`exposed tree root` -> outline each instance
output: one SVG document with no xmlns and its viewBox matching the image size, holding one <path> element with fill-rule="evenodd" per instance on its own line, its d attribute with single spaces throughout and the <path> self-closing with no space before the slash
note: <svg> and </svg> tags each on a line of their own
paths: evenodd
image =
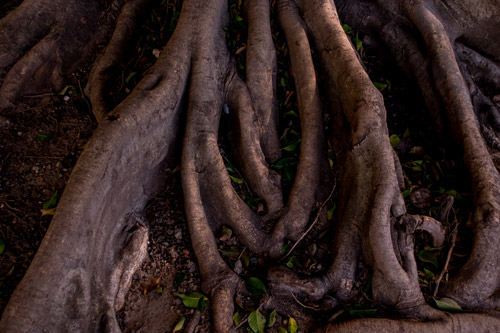
<svg viewBox="0 0 500 333">
<path fill-rule="evenodd" d="M 325 332 L 361 332 L 365 331 L 376 332 L 394 332 L 398 331 L 409 332 L 469 332 L 473 331 L 482 332 L 490 332 L 500 330 L 500 320 L 491 316 L 476 314 L 458 314 L 452 315 L 448 314 L 439 320 L 426 322 L 421 322 L 406 320 L 376 319 L 367 319 L 350 321 L 344 324 L 336 325 L 332 325 L 327 328 Z"/>
<path fill-rule="evenodd" d="M 160 168 L 172 158 L 178 138 L 182 135 L 181 173 L 186 214 L 191 240 L 200 268 L 203 292 L 209 294 L 215 332 L 229 332 L 233 327 L 234 298 L 247 295 L 241 277 L 228 266 L 219 253 L 215 235 L 222 226 L 230 226 L 242 244 L 257 255 L 267 253 L 272 260 L 280 257 L 284 241 L 300 239 L 313 212 L 324 199 L 322 188 L 331 181 L 322 179 L 326 163 L 323 108 L 334 118 L 333 141 L 339 169 L 339 208 L 335 235 L 329 240 L 332 253 L 328 268 L 313 276 L 300 276 L 280 266 L 268 271 L 269 292 L 261 307 L 276 307 L 285 314 L 290 303 L 306 311 L 309 306 L 298 299 L 322 303 L 328 311 L 357 297 L 364 282 L 358 269 L 366 263 L 372 272 L 372 292 L 375 303 L 404 316 L 421 320 L 364 319 L 322 328 L 327 331 L 447 330 L 500 329 L 500 322 L 494 315 L 472 314 L 448 315 L 427 305 L 419 286 L 414 239 L 415 230 L 427 231 L 436 247 L 442 244 L 446 234 L 440 222 L 429 217 L 408 215 L 401 192 L 404 187 L 403 170 L 389 140 L 383 97 L 371 81 L 341 25 L 334 2 L 327 0 L 277 0 L 279 22 L 287 39 L 297 92 L 302 136 L 297 171 L 289 196 L 283 195 L 279 175 L 269 167 L 281 157 L 277 132 L 276 62 L 269 20 L 269 2 L 261 0 L 247 1 L 245 9 L 249 27 L 246 80 L 240 78 L 226 46 L 223 27 L 228 23 L 227 1 L 185 0 L 177 29 L 156 63 L 130 95 L 114 109 L 107 104 L 106 91 L 112 72 L 133 35 L 135 23 L 147 0 L 116 1 L 115 15 L 122 9 L 110 44 L 93 69 L 87 89 L 100 125 L 77 165 L 38 254 L 4 312 L 0 326 L 3 331 L 31 331 L 34 326 L 52 330 L 119 331 L 114 312 L 121 306 L 132 275 L 144 256 L 148 230 L 138 215 L 158 183 Z M 476 206 L 474 246 L 471 255 L 459 274 L 440 289 L 467 309 L 499 309 L 500 258 L 500 177 L 490 155 L 499 152 L 500 115 L 492 94 L 498 95 L 500 68 L 489 56 L 500 49 L 500 42 L 493 42 L 486 50 L 476 49 L 485 41 L 467 33 L 446 13 L 461 13 L 469 29 L 479 29 L 471 13 L 459 5 L 446 11 L 433 2 L 415 1 L 392 3 L 384 1 L 352 2 L 338 1 L 340 12 L 354 26 L 385 43 L 402 68 L 418 82 L 428 107 L 444 130 L 448 124 L 464 153 L 464 162 L 470 173 Z M 37 14 L 32 0 L 0 22 L 0 67 L 7 71 L 0 92 L 0 107 L 8 107 L 17 99 L 24 84 L 50 76 L 54 85 L 73 64 L 75 54 L 90 46 L 97 35 L 98 8 L 71 3 L 72 15 L 58 13 L 51 4 Z M 226 135 L 233 157 L 251 190 L 266 203 L 263 217 L 248 207 L 233 187 L 218 145 L 223 111 L 229 111 L 228 121 L 233 125 Z M 49 22 L 46 26 L 30 24 L 13 44 L 7 32 L 18 27 L 15 18 Z M 71 47 L 60 36 L 60 30 L 78 21 L 84 26 Z M 184 134 L 178 133 L 182 111 L 186 111 Z M 19 324 L 18 311 L 23 311 L 25 320 Z M 483 89 L 484 83 L 497 89 L 492 92 Z M 318 71 L 323 72 L 324 82 L 318 81 Z M 320 64 L 313 62 L 313 50 Z M 486 17 L 496 24 L 497 17 Z"/>
<path fill-rule="evenodd" d="M 58 90 L 62 88 L 64 82 L 63 78 L 75 70 L 82 60 L 84 60 L 99 39 L 106 33 L 123 4 L 124 0 L 115 0 L 111 2 L 110 8 L 101 15 L 100 0 L 90 0 L 85 2 L 77 1 L 24 1 L 19 8 L 3 19 L 0 24 L 0 73 L 4 73 L 2 84 L 0 88 L 0 110 L 10 109 L 14 102 L 21 96 L 37 93 L 49 87 Z"/>
<path fill-rule="evenodd" d="M 262 149 L 269 163 L 273 163 L 277 161 L 281 155 L 280 146 L 277 129 L 278 125 L 278 114 L 276 98 L 276 76 L 277 68 L 275 51 L 271 33 L 269 0 L 257 0 L 245 2 L 248 25 L 248 40 L 247 57 L 246 61 L 247 65 L 246 81 L 257 115 L 260 138 Z"/>
<path fill-rule="evenodd" d="M 114 107 L 114 105 L 109 105 L 109 100 L 107 97 L 107 91 L 110 81 L 123 61 L 128 48 L 133 40 L 133 36 L 137 27 L 140 22 L 140 17 L 143 13 L 145 8 L 150 2 L 150 0 L 133 0 L 126 2 L 117 19 L 116 27 L 103 55 L 97 59 L 92 69 L 86 88 L 86 93 L 89 97 L 93 107 L 92 111 L 97 121 L 101 122 Z"/>
<path fill-rule="evenodd" d="M 498 255 L 499 238 L 500 208 L 498 200 L 500 179 L 485 142 L 489 143 L 493 152 L 497 151 L 497 129 L 498 107 L 491 101 L 492 96 L 486 97 L 478 85 L 487 82 L 498 90 L 497 78 L 498 66 L 480 54 L 498 54 L 498 44 L 483 43 L 487 35 L 470 35 L 470 29 L 476 29 L 476 22 L 485 18 L 459 3 L 445 9 L 439 4 L 432 4 L 422 1 L 408 1 L 400 8 L 385 4 L 385 9 L 378 8 L 382 15 L 391 18 L 399 14 L 407 18 L 419 33 L 424 43 L 425 48 L 421 49 L 418 40 L 409 33 L 410 29 L 408 22 L 389 20 L 385 22 L 378 19 L 362 21 L 360 17 L 350 12 L 353 8 L 346 4 L 342 6 L 347 23 L 377 36 L 390 47 L 391 51 L 402 67 L 416 79 L 431 112 L 436 115 L 437 105 L 443 105 L 451 129 L 464 154 L 464 161 L 469 170 L 474 190 L 476 207 L 475 218 L 475 233 L 474 250 L 467 263 L 455 280 L 444 287 L 443 292 L 469 308 L 481 307 L 482 303 L 488 304 L 499 285 Z M 489 2 L 481 3 L 481 8 L 491 10 L 488 14 L 491 26 L 487 29 L 500 26 L 498 20 L 493 14 L 499 10 Z M 366 10 L 374 10 L 373 5 Z M 395 38 L 402 42 L 394 43 Z M 449 16 L 456 18 L 454 22 Z"/>
</svg>

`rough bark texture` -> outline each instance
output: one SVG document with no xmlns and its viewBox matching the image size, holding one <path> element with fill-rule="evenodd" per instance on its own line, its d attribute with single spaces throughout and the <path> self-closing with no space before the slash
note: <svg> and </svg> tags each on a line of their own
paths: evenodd
<svg viewBox="0 0 500 333">
<path fill-rule="evenodd" d="M 329 244 L 332 250 L 329 267 L 317 275 L 302 277 L 281 268 L 271 268 L 267 276 L 271 289 L 260 305 L 288 314 L 291 296 L 329 304 L 330 309 L 353 300 L 360 291 L 360 265 L 367 264 L 372 272 L 373 302 L 392 310 L 400 319 L 374 318 L 327 325 L 318 331 L 444 331 L 499 331 L 500 277 L 500 176 L 494 163 L 500 147 L 500 114 L 494 96 L 500 93 L 500 6 L 494 1 L 369 1 L 277 0 L 278 21 L 286 37 L 297 91 L 302 137 L 296 176 L 288 194 L 282 194 L 280 175 L 269 166 L 280 158 L 277 118 L 276 83 L 276 59 L 271 33 L 268 1 L 245 0 L 248 37 L 246 79 L 240 79 L 221 28 L 229 23 L 228 3 L 222 0 L 185 0 L 178 26 L 159 58 L 132 93 L 111 111 L 106 99 L 106 89 L 116 65 L 134 33 L 134 24 L 149 0 L 114 1 L 104 12 L 98 1 L 27 1 L 0 22 L 0 66 L 3 80 L 0 89 L 0 111 L 9 110 L 28 83 L 37 91 L 48 81 L 57 88 L 116 17 L 116 27 L 106 50 L 95 63 L 87 88 L 99 126 L 74 171 L 38 253 L 3 314 L 0 324 L 1 331 L 119 331 L 114 312 L 121 307 L 133 273 L 145 256 L 147 228 L 140 213 L 155 190 L 161 166 L 172 161 L 177 143 L 182 142 L 181 173 L 186 215 L 192 243 L 200 268 L 203 290 L 209 297 L 215 332 L 229 332 L 233 327 L 234 299 L 248 295 L 242 279 L 221 257 L 215 235 L 222 226 L 230 227 L 244 246 L 254 253 L 268 253 L 270 267 L 279 256 L 286 240 L 300 241 L 317 207 L 324 201 L 327 171 L 324 112 L 334 118 L 332 141 L 337 159 L 339 197 L 338 224 Z M 443 243 L 445 231 L 440 222 L 426 216 L 408 215 L 400 189 L 404 188 L 400 163 L 390 143 L 383 97 L 373 85 L 338 18 L 373 38 L 419 86 L 428 108 L 442 131 L 450 129 L 470 175 L 475 202 L 473 250 L 462 270 L 442 288 L 442 294 L 457 301 L 464 309 L 481 313 L 449 314 L 428 306 L 419 287 L 413 235 L 416 230 L 426 230 L 436 247 Z M 262 216 L 250 209 L 232 186 L 219 146 L 219 136 L 227 136 L 234 159 L 251 189 L 265 202 Z M 218 129 L 225 109 L 233 126 L 227 134 Z M 71 40 L 63 37 L 65 28 L 81 25 Z"/>
</svg>

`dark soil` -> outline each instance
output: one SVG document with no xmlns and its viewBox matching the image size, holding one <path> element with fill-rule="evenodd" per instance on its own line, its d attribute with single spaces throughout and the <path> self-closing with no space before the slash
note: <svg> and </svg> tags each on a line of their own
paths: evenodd
<svg viewBox="0 0 500 333">
<path fill-rule="evenodd" d="M 5 243 L 5 250 L 0 256 L 0 312 L 3 310 L 13 290 L 23 276 L 51 221 L 51 215 L 42 216 L 41 210 L 46 202 L 57 193 L 57 199 L 61 195 L 75 163 L 93 132 L 95 124 L 86 104 L 77 91 L 78 79 L 75 75 L 72 80 L 73 88 L 68 89 L 65 95 L 49 94 L 23 99 L 12 113 L 0 118 L 0 237 Z"/>
</svg>

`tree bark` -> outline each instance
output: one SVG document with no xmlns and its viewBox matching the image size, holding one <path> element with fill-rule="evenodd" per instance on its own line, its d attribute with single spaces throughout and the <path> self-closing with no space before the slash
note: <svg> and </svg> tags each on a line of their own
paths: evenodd
<svg viewBox="0 0 500 333">
<path fill-rule="evenodd" d="M 193 248 L 199 262 L 203 292 L 209 295 L 214 332 L 230 332 L 233 328 L 234 298 L 248 295 L 243 280 L 221 257 L 215 235 L 222 226 L 230 227 L 244 246 L 256 254 L 267 254 L 269 292 L 260 306 L 290 315 L 290 301 L 297 297 L 338 307 L 355 301 L 366 281 L 358 268 L 366 264 L 372 272 L 372 301 L 394 313 L 399 319 L 375 318 L 350 321 L 337 325 L 325 323 L 318 331 L 401 330 L 498 330 L 500 298 L 500 178 L 492 156 L 499 153 L 500 111 L 492 95 L 500 92 L 500 39 L 500 7 L 490 0 L 473 3 L 469 0 L 441 1 L 406 0 L 402 2 L 380 1 L 277 0 L 277 15 L 288 45 L 297 93 L 301 131 L 301 141 L 297 172 L 289 193 L 283 193 L 280 175 L 269 166 L 280 158 L 276 88 L 276 60 L 267 1 L 249 0 L 245 2 L 248 35 L 246 79 L 240 78 L 221 27 L 229 25 L 228 3 L 222 0 L 184 0 L 178 27 L 158 59 L 130 95 L 114 108 L 108 105 L 106 94 L 113 69 L 131 41 L 138 18 L 150 2 L 145 0 L 113 1 L 107 9 L 98 1 L 27 1 L 0 21 L 0 111 L 11 110 L 29 82 L 36 91 L 44 87 L 47 76 L 56 89 L 116 20 L 115 30 L 104 53 L 95 61 L 86 90 L 99 126 L 77 164 L 39 251 L 4 312 L 0 324 L 1 331 L 119 331 L 115 313 L 121 307 L 133 274 L 146 255 L 148 230 L 141 213 L 148 199 L 153 196 L 162 177 L 161 170 L 180 156 L 185 210 Z M 383 96 L 373 85 L 353 45 L 342 29 L 341 20 L 373 38 L 417 84 L 437 127 L 451 130 L 469 173 L 474 194 L 474 246 L 465 266 L 443 288 L 442 294 L 457 301 L 465 310 L 485 313 L 448 314 L 429 306 L 420 289 L 415 255 L 414 232 L 426 230 L 436 247 L 443 243 L 446 231 L 440 222 L 428 216 L 408 215 L 401 191 L 405 187 L 400 162 L 390 143 Z M 300 241 L 317 209 L 325 200 L 325 187 L 334 178 L 327 162 L 325 138 L 331 140 L 336 154 L 339 192 L 338 223 L 329 240 L 331 255 L 328 268 L 311 276 L 299 276 L 275 265 L 287 240 Z M 251 190 L 264 201 L 263 217 L 248 207 L 233 186 L 222 157 L 219 137 L 227 136 L 232 155 Z M 227 110 L 232 127 L 228 134 L 220 131 L 221 114 Z M 78 23 L 80 29 L 71 40 L 64 36 L 65 29 Z M 333 134 L 324 131 L 324 113 L 333 118 Z"/>
</svg>

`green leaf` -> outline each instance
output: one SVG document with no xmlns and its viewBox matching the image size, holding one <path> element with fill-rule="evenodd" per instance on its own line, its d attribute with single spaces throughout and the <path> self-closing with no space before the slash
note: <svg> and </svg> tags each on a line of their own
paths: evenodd
<svg viewBox="0 0 500 333">
<path fill-rule="evenodd" d="M 408 197 L 411 193 L 412 191 L 413 190 L 409 189 L 402 192 L 403 199 L 404 198 Z"/>
<path fill-rule="evenodd" d="M 287 330 L 289 333 L 293 333 L 297 332 L 298 328 L 297 322 L 296 321 L 293 317 L 289 317 L 288 323 L 287 326 Z"/>
<path fill-rule="evenodd" d="M 297 113 L 295 111 L 291 110 L 287 112 L 286 111 L 285 115 L 290 116 L 299 117 Z"/>
<path fill-rule="evenodd" d="M 348 309 L 348 313 L 349 311 L 350 315 L 358 318 L 365 318 L 373 316 L 376 313 L 377 309 L 373 309 L 360 304 L 357 304 L 349 308 Z"/>
<path fill-rule="evenodd" d="M 183 315 L 177 323 L 172 332 L 173 333 L 180 331 L 183 327 L 184 326 L 185 318 Z"/>
<path fill-rule="evenodd" d="M 431 263 L 433 265 L 437 268 L 438 267 L 438 263 L 436 255 L 426 250 L 422 250 L 417 253 L 417 257 L 423 262 Z"/>
<path fill-rule="evenodd" d="M 243 182 L 243 179 L 232 176 L 230 176 L 231 180 L 236 183 L 239 184 L 243 184 L 244 180 Z"/>
<path fill-rule="evenodd" d="M 424 267 L 424 271 L 426 278 L 426 279 L 431 280 L 434 278 L 434 273 L 431 271 L 425 268 Z"/>
<path fill-rule="evenodd" d="M 198 304 L 198 310 L 202 311 L 203 313 L 206 309 L 206 302 L 208 299 L 207 297 L 203 296 L 200 300 Z"/>
<path fill-rule="evenodd" d="M 444 297 L 438 300 L 439 299 L 434 299 L 436 304 L 439 309 L 450 312 L 461 312 L 462 308 L 452 299 Z"/>
<path fill-rule="evenodd" d="M 336 205 L 334 204 L 327 212 L 327 220 L 329 221 L 333 219 L 333 215 L 335 208 L 336 210 Z"/>
<path fill-rule="evenodd" d="M 250 259 L 248 255 L 244 252 L 243 253 L 241 256 L 241 261 L 242 261 L 245 268 L 249 268 L 248 267 L 250 264 Z"/>
<path fill-rule="evenodd" d="M 346 24 L 342 24 L 342 26 L 343 30 L 347 33 L 352 32 L 353 28 Z"/>
<path fill-rule="evenodd" d="M 43 209 L 47 210 L 50 209 L 54 208 L 58 205 L 57 204 L 58 191 L 56 191 L 49 200 L 43 203 Z"/>
<path fill-rule="evenodd" d="M 267 319 L 267 327 L 271 327 L 275 324 L 276 320 L 277 312 L 275 308 L 269 315 Z"/>
<path fill-rule="evenodd" d="M 287 330 L 285 328 L 281 327 L 278 328 L 278 333 L 287 333 Z"/>
<path fill-rule="evenodd" d="M 287 252 L 290 247 L 290 245 L 288 244 L 284 244 L 281 249 L 280 253 L 282 254 L 280 255 L 284 255 Z"/>
<path fill-rule="evenodd" d="M 177 273 L 174 278 L 173 286 L 176 288 L 179 287 L 184 280 L 186 275 L 185 273 Z"/>
<path fill-rule="evenodd" d="M 400 143 L 400 139 L 398 135 L 394 134 L 390 136 L 390 142 L 392 146 L 392 147 L 396 148 L 399 144 Z"/>
<path fill-rule="evenodd" d="M 386 83 L 377 82 L 373 82 L 374 86 L 379 90 L 383 90 L 388 87 L 388 84 Z"/>
<path fill-rule="evenodd" d="M 265 317 L 257 310 L 256 310 L 252 312 L 251 312 L 248 318 L 248 323 L 253 332 L 258 333 L 264 333 L 264 332 L 266 321 Z"/>
<path fill-rule="evenodd" d="M 73 88 L 73 86 L 69 85 L 65 86 L 59 93 L 56 94 L 61 96 L 65 95 L 68 89 Z"/>
<path fill-rule="evenodd" d="M 127 77 L 125 80 L 125 84 L 126 83 L 128 84 L 131 79 L 136 75 L 136 72 L 131 72 Z"/>
<path fill-rule="evenodd" d="M 240 312 L 238 310 L 233 316 L 233 321 L 235 326 L 237 326 L 241 323 L 242 319 L 242 316 Z"/>
<path fill-rule="evenodd" d="M 222 229 L 222 234 L 225 234 L 229 236 L 230 238 L 232 235 L 232 230 L 229 228 L 224 226 Z"/>
<path fill-rule="evenodd" d="M 253 277 L 250 277 L 246 279 L 245 284 L 246 290 L 255 295 L 265 295 L 267 292 L 265 286 L 261 280 L 257 278 Z"/>
<path fill-rule="evenodd" d="M 287 146 L 281 149 L 289 152 L 292 152 L 296 150 L 297 146 L 301 141 L 301 139 L 298 139 L 298 140 Z"/>
<path fill-rule="evenodd" d="M 293 165 L 296 164 L 296 160 L 295 162 L 294 159 L 290 157 L 287 157 L 280 159 L 277 163 L 273 165 L 273 168 L 277 170 L 280 170 L 289 165 Z"/>
<path fill-rule="evenodd" d="M 193 292 L 188 295 L 182 294 L 177 294 L 178 297 L 180 297 L 184 305 L 189 308 L 195 309 L 199 309 L 203 312 L 205 310 L 207 297 L 200 293 L 196 292 Z"/>
<path fill-rule="evenodd" d="M 299 259 L 295 256 L 290 256 L 285 264 L 288 268 L 293 268 L 295 266 L 299 268 L 302 268 L 303 266 Z"/>
<path fill-rule="evenodd" d="M 42 142 L 48 139 L 53 137 L 53 134 L 51 133 L 41 133 L 37 135 L 38 140 Z"/>
<path fill-rule="evenodd" d="M 357 33 L 354 39 L 357 52 L 358 50 L 359 52 L 362 46 L 362 42 L 359 38 Z"/>
<path fill-rule="evenodd" d="M 0 254 L 2 254 L 4 252 L 5 248 L 5 243 L 3 239 L 0 239 Z"/>
</svg>

